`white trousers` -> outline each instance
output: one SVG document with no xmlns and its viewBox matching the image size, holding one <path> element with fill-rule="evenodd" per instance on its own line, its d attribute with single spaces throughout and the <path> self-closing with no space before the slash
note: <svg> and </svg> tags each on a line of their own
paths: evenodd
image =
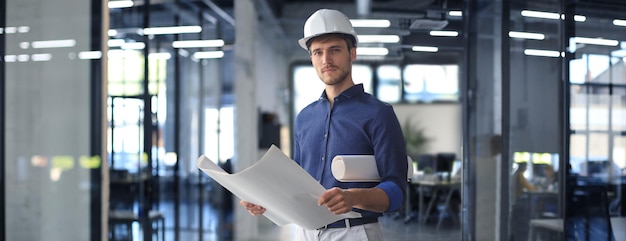
<svg viewBox="0 0 626 241">
<path fill-rule="evenodd" d="M 378 222 L 343 228 L 332 228 L 316 230 L 307 230 L 301 228 L 298 236 L 300 241 L 384 241 L 382 228 L 381 223 Z"/>
</svg>

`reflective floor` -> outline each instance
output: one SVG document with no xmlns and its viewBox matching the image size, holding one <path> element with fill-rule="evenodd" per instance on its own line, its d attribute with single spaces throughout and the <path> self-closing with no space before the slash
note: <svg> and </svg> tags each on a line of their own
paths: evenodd
<svg viewBox="0 0 626 241">
<path fill-rule="evenodd" d="M 424 224 L 419 224 L 415 219 L 405 223 L 403 217 L 394 215 L 382 216 L 380 220 L 383 226 L 385 239 L 387 241 L 456 241 L 461 240 L 461 236 L 460 225 L 448 218 L 443 221 L 441 226 L 437 229 L 435 221 Z M 293 226 L 278 227 L 266 219 L 261 218 L 259 226 L 259 234 L 256 238 L 248 241 L 294 241 L 294 233 L 297 227 Z M 193 230 L 183 231 L 179 234 L 180 240 L 191 241 L 219 241 L 236 240 L 226 234 L 221 233 L 217 230 L 225 230 L 220 224 L 214 223 L 215 226 L 204 232 L 202 238 L 199 237 L 197 230 Z M 166 230 L 166 240 L 173 240 L 173 230 Z"/>
<path fill-rule="evenodd" d="M 263 217 L 259 217 L 259 226 L 258 235 L 253 239 L 237 239 L 237 235 L 231 232 L 235 229 L 232 223 L 232 219 L 226 210 L 234 207 L 225 203 L 235 204 L 220 199 L 221 195 L 214 190 L 198 196 L 198 192 L 183 192 L 179 204 L 175 205 L 169 197 L 162 199 L 158 205 L 154 207 L 164 218 L 165 224 L 164 237 L 153 235 L 152 240 L 175 241 L 296 241 L 294 234 L 297 229 L 295 225 L 280 227 Z M 443 213 L 441 225 L 437 228 L 438 214 L 435 210 L 424 225 L 417 222 L 417 210 L 413 208 L 414 212 L 409 214 L 409 219 L 405 218 L 404 212 L 390 213 L 380 218 L 386 241 L 454 241 L 461 240 L 461 226 L 458 219 L 454 219 L 446 213 Z M 109 240 L 144 241 L 139 223 L 135 222 L 128 232 L 128 226 L 120 225 L 110 228 L 115 230 L 116 237 Z M 175 222 L 178 222 L 178 233 L 175 232 Z M 161 235 L 163 230 L 160 226 L 157 234 Z"/>
</svg>

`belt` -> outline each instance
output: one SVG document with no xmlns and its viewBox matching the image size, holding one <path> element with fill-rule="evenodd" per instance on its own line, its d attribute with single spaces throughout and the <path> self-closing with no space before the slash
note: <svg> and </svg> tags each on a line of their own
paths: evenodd
<svg viewBox="0 0 626 241">
<path fill-rule="evenodd" d="M 330 228 L 346 228 L 346 225 L 348 225 L 347 227 L 355 226 L 378 222 L 378 217 L 365 217 L 363 218 L 356 218 L 342 219 L 333 223 L 324 226 L 317 229 L 320 230 Z"/>
</svg>

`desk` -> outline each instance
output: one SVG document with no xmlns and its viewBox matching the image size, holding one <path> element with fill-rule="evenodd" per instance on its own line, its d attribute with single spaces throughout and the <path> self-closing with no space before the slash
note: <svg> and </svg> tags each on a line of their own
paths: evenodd
<svg viewBox="0 0 626 241">
<path fill-rule="evenodd" d="M 419 180 L 415 180 L 410 183 L 418 185 L 419 205 L 419 215 L 418 220 L 421 224 L 425 224 L 428 218 L 433 211 L 433 207 L 437 208 L 438 197 L 442 196 L 446 198 L 443 204 L 446 211 L 450 213 L 450 215 L 455 222 L 459 222 L 458 218 L 452 210 L 450 206 L 450 200 L 452 195 L 455 191 L 459 191 L 461 186 L 461 182 L 455 181 L 450 182 L 446 181 L 433 181 Z M 424 188 L 428 188 L 432 189 L 432 196 L 430 200 L 426 209 L 424 209 Z M 442 222 L 443 218 L 444 212 L 440 212 L 438 218 L 437 228 L 439 228 Z"/>
<path fill-rule="evenodd" d="M 528 237 L 530 241 L 536 240 L 536 228 L 542 228 L 548 230 L 554 231 L 562 235 L 564 231 L 563 228 L 563 219 L 532 219 L 530 222 L 530 232 Z M 610 220 L 612 230 L 616 241 L 626 240 L 626 229 L 623 227 L 626 227 L 626 217 L 611 217 Z"/>
</svg>

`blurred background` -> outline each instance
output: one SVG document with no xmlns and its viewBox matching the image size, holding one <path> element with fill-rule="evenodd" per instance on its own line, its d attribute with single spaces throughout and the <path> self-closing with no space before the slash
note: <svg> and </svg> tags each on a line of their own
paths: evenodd
<svg viewBox="0 0 626 241">
<path fill-rule="evenodd" d="M 290 156 L 294 118 L 305 105 L 318 98 L 324 89 L 308 59 L 308 53 L 297 45 L 306 18 L 319 8 L 334 8 L 346 13 L 359 35 L 358 56 L 352 70 L 355 82 L 363 83 L 367 92 L 392 105 L 402 125 L 409 153 L 414 161 L 415 174 L 409 181 L 406 204 L 400 211 L 386 214 L 382 220 L 388 240 L 624 240 L 626 135 L 626 2 L 618 0 L 532 0 L 528 1 L 446 0 L 234 0 L 92 0 L 88 1 L 0 0 L 0 142 L 0 207 L 0 240 L 293 240 L 293 226 L 278 227 L 266 219 L 249 216 L 229 193 L 196 168 L 196 159 L 203 154 L 234 174 L 253 164 L 273 143 Z"/>
</svg>

